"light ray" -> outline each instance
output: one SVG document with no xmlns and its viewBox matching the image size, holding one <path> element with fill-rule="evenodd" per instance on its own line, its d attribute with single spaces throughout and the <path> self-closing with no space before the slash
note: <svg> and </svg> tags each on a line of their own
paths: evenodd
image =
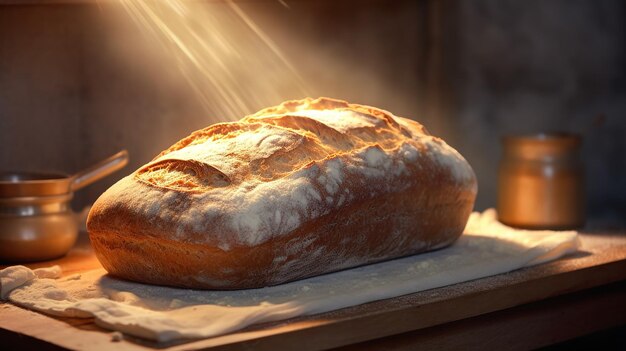
<svg viewBox="0 0 626 351">
<path fill-rule="evenodd" d="M 158 43 L 171 56 L 194 95 L 205 109 L 208 116 L 214 116 L 221 120 L 236 120 L 263 107 L 273 105 L 287 99 L 307 96 L 307 87 L 297 70 L 272 38 L 238 5 L 231 0 L 219 3 L 186 2 L 182 0 L 151 1 L 146 0 L 120 0 L 129 15 L 138 26 Z"/>
</svg>

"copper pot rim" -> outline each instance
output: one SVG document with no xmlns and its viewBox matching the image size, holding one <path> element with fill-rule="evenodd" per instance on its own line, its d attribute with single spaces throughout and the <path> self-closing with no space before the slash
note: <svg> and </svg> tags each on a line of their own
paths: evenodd
<svg viewBox="0 0 626 351">
<path fill-rule="evenodd" d="M 0 172 L 0 198 L 24 197 L 41 196 L 50 196 L 68 194 L 72 192 L 71 187 L 72 177 L 68 174 L 57 172 L 29 172 L 9 171 L 7 172 Z"/>
<path fill-rule="evenodd" d="M 0 198 L 51 196 L 70 194 L 120 169 L 128 163 L 128 152 L 123 150 L 100 162 L 73 175 L 57 172 L 0 172 Z"/>
</svg>

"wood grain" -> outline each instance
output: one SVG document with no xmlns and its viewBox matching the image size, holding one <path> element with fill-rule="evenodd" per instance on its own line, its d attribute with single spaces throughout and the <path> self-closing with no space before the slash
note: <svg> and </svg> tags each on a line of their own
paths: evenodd
<svg viewBox="0 0 626 351">
<path fill-rule="evenodd" d="M 351 307 L 328 313 L 253 326 L 228 335 L 182 343 L 161 344 L 129 337 L 113 345 L 119 351 L 152 349 L 173 350 L 242 350 L 246 349 L 269 350 L 296 348 L 303 351 L 333 348 L 379 339 L 374 345 L 389 345 L 390 349 L 414 348 L 416 340 L 435 346 L 440 345 L 451 348 L 472 340 L 474 335 L 497 335 L 494 345 L 507 342 L 514 338 L 525 338 L 523 345 L 541 345 L 566 339 L 622 322 L 607 313 L 607 306 L 622 307 L 616 300 L 625 300 L 621 281 L 626 281 L 626 233 L 581 235 L 582 249 L 578 254 L 550 263 L 459 284 Z M 111 333 L 95 325 L 91 319 L 55 319 L 3 303 L 0 307 L 0 328 L 15 339 L 16 335 L 27 334 L 15 345 L 36 346 L 40 341 L 70 349 L 106 350 L 112 348 Z M 70 255 L 56 262 L 69 272 L 79 272 L 95 268 L 97 262 L 89 252 L 88 243 L 83 241 Z M 577 324 L 565 323 L 562 330 L 554 330 L 547 334 L 536 333 L 532 327 L 520 328 L 525 323 L 547 325 L 558 320 L 550 317 L 554 314 L 578 319 L 583 314 L 590 325 L 584 328 Z M 47 266 L 50 262 L 33 264 L 28 266 Z"/>
<path fill-rule="evenodd" d="M 480 316 L 373 341 L 348 346 L 340 349 L 344 351 L 355 350 L 405 350 L 426 349 L 449 350 L 481 350 L 490 349 L 529 350 L 565 341 L 575 337 L 626 324 L 626 282 L 622 282 L 583 291 L 565 296 L 545 300 Z"/>
</svg>

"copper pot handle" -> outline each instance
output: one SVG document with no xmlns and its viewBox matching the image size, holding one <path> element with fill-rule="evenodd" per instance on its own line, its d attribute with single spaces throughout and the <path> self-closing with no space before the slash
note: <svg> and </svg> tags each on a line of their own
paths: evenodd
<svg viewBox="0 0 626 351">
<path fill-rule="evenodd" d="M 78 190 L 99 180 L 124 167 L 128 162 L 128 153 L 126 150 L 122 150 L 114 155 L 92 166 L 73 175 L 72 178 L 71 190 L 74 191 Z"/>
</svg>

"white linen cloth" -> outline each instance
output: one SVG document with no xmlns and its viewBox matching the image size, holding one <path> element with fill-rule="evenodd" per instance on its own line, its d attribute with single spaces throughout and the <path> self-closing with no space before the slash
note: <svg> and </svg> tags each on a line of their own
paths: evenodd
<svg viewBox="0 0 626 351">
<path fill-rule="evenodd" d="M 553 260 L 577 250 L 579 242 L 576 232 L 532 231 L 517 230 L 497 223 L 495 210 L 488 210 L 483 213 L 473 213 L 463 235 L 454 245 L 441 250 L 361 267 L 272 287 L 235 291 L 204 291 L 153 286 L 125 281 L 110 277 L 103 269 L 62 277 L 59 266 L 32 270 L 23 266 L 12 266 L 0 271 L 0 297 L 20 306 L 54 316 L 94 318 L 96 323 L 105 328 L 158 341 L 168 341 L 177 339 L 210 337 L 234 331 L 255 323 L 280 320 L 298 316 L 314 314 L 486 277 Z"/>
</svg>

